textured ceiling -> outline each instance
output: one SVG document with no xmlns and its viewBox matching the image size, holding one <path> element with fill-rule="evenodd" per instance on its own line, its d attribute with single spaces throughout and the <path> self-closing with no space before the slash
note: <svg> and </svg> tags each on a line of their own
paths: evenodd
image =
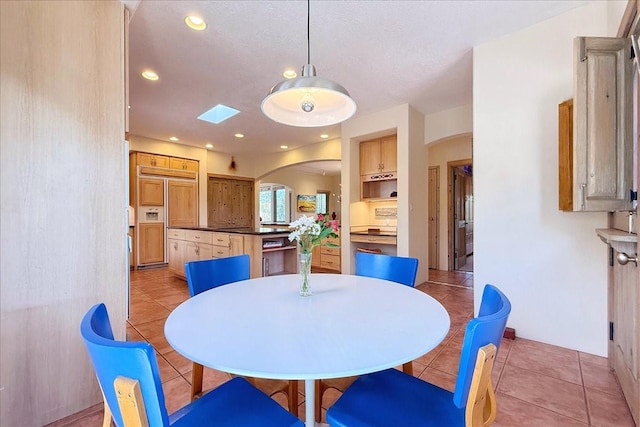
<svg viewBox="0 0 640 427">
<path fill-rule="evenodd" d="M 168 141 L 172 135 L 180 138 L 179 143 L 202 147 L 207 143 L 213 144 L 215 151 L 256 156 L 279 151 L 282 144 L 294 148 L 321 141 L 319 134 L 326 133 L 332 138 L 340 137 L 340 125 L 320 128 L 295 128 L 273 122 L 261 113 L 260 103 L 271 87 L 282 80 L 282 71 L 289 66 L 299 73 L 307 54 L 307 1 L 159 1 L 143 0 L 137 6 L 130 22 L 130 130 L 132 134 Z M 472 48 L 476 45 L 547 19 L 570 9 L 584 5 L 589 1 L 497 1 L 314 1 L 310 5 L 310 35 L 311 63 L 316 65 L 318 76 L 338 82 L 348 90 L 358 106 L 356 117 L 397 105 L 407 103 L 426 114 L 472 103 Z M 197 116 L 219 103 L 238 109 L 241 113 L 218 125 L 196 120 Z M 183 22 L 188 14 L 197 14 L 207 22 L 209 28 L 200 32 L 192 31 Z M 155 70 L 161 78 L 155 82 L 144 80 L 139 73 L 148 68 Z M 238 131 L 246 135 L 242 140 L 233 137 Z"/>
</svg>

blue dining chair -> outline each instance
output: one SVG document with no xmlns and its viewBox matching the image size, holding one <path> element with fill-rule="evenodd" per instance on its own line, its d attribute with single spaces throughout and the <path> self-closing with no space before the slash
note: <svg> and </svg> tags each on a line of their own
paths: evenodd
<svg viewBox="0 0 640 427">
<path fill-rule="evenodd" d="M 190 296 L 192 297 L 200 293 L 216 287 L 236 282 L 250 279 L 250 257 L 246 254 L 242 255 L 186 262 L 185 269 Z M 298 415 L 298 392 L 297 381 L 275 380 L 252 378 L 247 378 L 251 383 L 272 397 L 275 393 L 283 393 L 287 396 L 289 411 L 296 416 Z M 191 399 L 195 399 L 202 393 L 204 368 L 201 364 L 193 362 L 191 388 Z"/>
<path fill-rule="evenodd" d="M 417 258 L 396 256 L 372 253 L 360 252 L 356 252 L 356 275 L 377 278 L 395 282 L 412 287 L 414 287 L 417 274 L 419 260 Z M 316 397 L 315 414 L 316 421 L 321 422 L 322 401 L 325 391 L 331 388 L 343 392 L 357 377 L 345 377 L 339 378 L 320 380 L 316 381 L 315 390 Z M 413 367 L 412 362 L 403 363 L 403 372 L 413 375 Z"/>
<path fill-rule="evenodd" d="M 303 426 L 302 422 L 265 394 L 253 386 L 245 379 L 238 377 L 230 380 L 171 414 L 167 413 L 158 365 L 153 347 L 148 342 L 127 342 L 115 341 L 105 305 L 101 303 L 93 306 L 85 315 L 81 323 L 80 330 L 98 378 L 105 400 L 105 409 L 110 411 L 117 427 L 150 425 L 155 426 L 237 426 L 241 425 L 262 426 Z"/>
<path fill-rule="evenodd" d="M 360 252 L 356 252 L 356 256 L 355 260 L 356 266 L 356 275 L 383 279 L 414 287 L 418 268 L 418 258 L 395 256 Z"/>
<path fill-rule="evenodd" d="M 496 415 L 495 395 L 491 383 L 491 371 L 497 350 L 500 344 L 511 308 L 510 302 L 504 294 L 494 286 L 487 284 L 484 289 L 478 317 L 470 320 L 466 327 L 460 359 L 458 375 L 453 393 L 430 383 L 394 369 L 364 375 L 358 378 L 327 411 L 327 420 L 331 426 L 347 426 L 351 427 L 400 425 L 433 427 L 450 426 L 478 427 L 491 425 Z"/>
</svg>

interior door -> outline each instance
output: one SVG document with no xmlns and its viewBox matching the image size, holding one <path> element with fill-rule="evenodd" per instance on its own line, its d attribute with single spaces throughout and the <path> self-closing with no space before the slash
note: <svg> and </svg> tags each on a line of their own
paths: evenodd
<svg viewBox="0 0 640 427">
<path fill-rule="evenodd" d="M 453 229 L 454 233 L 453 239 L 454 245 L 454 269 L 457 270 L 466 264 L 466 228 L 465 205 L 465 196 L 466 176 L 460 167 L 453 168 L 453 183 L 454 205 Z"/>
<path fill-rule="evenodd" d="M 429 167 L 429 187 L 428 192 L 429 202 L 429 227 L 428 231 L 429 235 L 429 269 L 438 269 L 438 263 L 439 259 L 438 255 L 439 227 L 439 167 Z"/>
<path fill-rule="evenodd" d="M 638 268 L 631 262 L 625 265 L 621 265 L 616 262 L 613 268 L 614 272 L 613 285 L 613 311 L 612 315 L 613 327 L 613 345 L 610 363 L 616 374 L 636 424 L 640 421 L 640 383 L 639 368 L 640 350 L 639 333 L 640 329 L 638 325 L 640 321 L 639 314 L 640 300 Z"/>
</svg>

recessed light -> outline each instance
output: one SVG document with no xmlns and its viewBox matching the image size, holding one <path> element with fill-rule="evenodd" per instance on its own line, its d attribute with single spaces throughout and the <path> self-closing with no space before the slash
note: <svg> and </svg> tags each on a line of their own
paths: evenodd
<svg viewBox="0 0 640 427">
<path fill-rule="evenodd" d="M 205 147 L 209 149 L 212 149 L 214 146 L 211 144 L 206 144 Z"/>
<path fill-rule="evenodd" d="M 201 18 L 197 16 L 193 15 L 192 15 L 185 17 L 185 22 L 187 26 L 195 30 L 200 31 L 206 29 L 207 25 L 205 21 Z"/>
<path fill-rule="evenodd" d="M 157 81 L 159 78 L 158 74 L 151 70 L 144 70 L 141 75 L 146 79 L 153 81 Z"/>
<path fill-rule="evenodd" d="M 329 138 L 329 135 L 327 134 L 322 134 L 321 133 L 320 138 L 325 139 Z"/>
<path fill-rule="evenodd" d="M 283 149 L 287 149 L 290 148 L 286 145 L 281 145 L 280 148 Z"/>
<path fill-rule="evenodd" d="M 179 141 L 179 138 L 178 138 L 174 136 L 173 136 L 169 138 L 169 140 L 174 142 Z"/>
<path fill-rule="evenodd" d="M 245 135 L 241 133 L 236 133 L 233 135 L 237 138 L 244 138 Z"/>
<path fill-rule="evenodd" d="M 297 74 L 293 69 L 289 68 L 282 73 L 283 77 L 287 79 L 291 79 L 297 77 Z"/>
</svg>

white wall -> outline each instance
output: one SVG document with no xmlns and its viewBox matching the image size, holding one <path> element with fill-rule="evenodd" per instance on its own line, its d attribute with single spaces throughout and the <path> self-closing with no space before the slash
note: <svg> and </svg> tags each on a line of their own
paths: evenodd
<svg viewBox="0 0 640 427">
<path fill-rule="evenodd" d="M 425 142 L 427 145 L 433 142 L 461 134 L 469 134 L 472 132 L 473 114 L 473 106 L 470 104 L 451 109 L 424 116 L 425 128 Z"/>
<path fill-rule="evenodd" d="M 0 102 L 2 114 L 0 133 L 1 208 L 0 305 L 0 426 L 42 426 L 101 402 L 101 396 L 94 371 L 79 331 L 81 318 L 94 303 L 103 302 L 107 305 L 116 337 L 125 338 L 125 302 L 128 261 L 126 250 L 126 177 L 124 140 L 124 24 L 122 3 L 99 1 L 13 2 L 1 1 L 0 6 L 1 29 L 0 44 Z"/>
<path fill-rule="evenodd" d="M 428 166 L 437 166 L 439 169 L 439 192 L 438 199 L 439 203 L 438 250 L 438 270 L 448 270 L 448 218 L 449 214 L 448 205 L 448 197 L 449 179 L 447 167 L 448 162 L 472 158 L 472 151 L 471 134 L 466 134 L 448 138 L 440 142 L 434 142 L 427 147 L 428 155 Z"/>
<path fill-rule="evenodd" d="M 484 283 L 492 283 L 502 289 L 512 301 L 512 313 L 508 324 L 516 329 L 519 336 L 603 356 L 607 354 L 607 249 L 593 231 L 607 224 L 605 213 L 563 213 L 558 210 L 558 104 L 572 96 L 573 39 L 577 36 L 605 36 L 616 33 L 606 25 L 614 20 L 607 13 L 622 13 L 619 5 L 596 2 L 523 30 L 478 46 L 474 49 L 473 142 L 475 208 L 475 300 L 477 309 Z"/>
</svg>

